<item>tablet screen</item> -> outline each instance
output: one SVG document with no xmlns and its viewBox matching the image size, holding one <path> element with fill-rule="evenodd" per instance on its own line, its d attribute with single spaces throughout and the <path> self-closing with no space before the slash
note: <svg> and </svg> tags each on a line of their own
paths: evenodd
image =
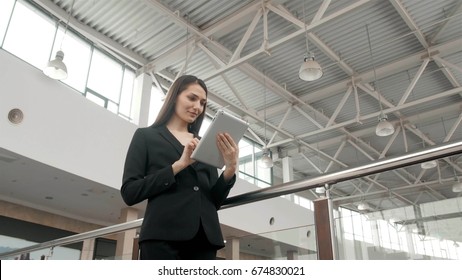
<svg viewBox="0 0 462 280">
<path fill-rule="evenodd" d="M 228 113 L 221 109 L 217 111 L 217 112 L 208 128 L 201 139 L 198 145 L 190 157 L 196 160 L 213 166 L 219 168 L 223 168 L 224 164 L 223 158 L 217 146 L 216 139 L 217 134 L 227 132 L 237 144 L 243 136 L 248 127 L 248 123 L 245 121 Z"/>
</svg>

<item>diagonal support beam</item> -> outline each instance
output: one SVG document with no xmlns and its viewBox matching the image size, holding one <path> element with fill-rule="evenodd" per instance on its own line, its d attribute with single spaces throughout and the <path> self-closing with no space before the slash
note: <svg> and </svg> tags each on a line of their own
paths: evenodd
<svg viewBox="0 0 462 280">
<path fill-rule="evenodd" d="M 255 15 L 252 21 L 248 27 L 246 32 L 242 38 L 239 44 L 235 50 L 230 60 L 229 61 L 230 63 L 236 61 L 240 56 L 242 50 L 253 32 L 260 19 L 262 15 L 262 9 L 259 9 Z"/>
<path fill-rule="evenodd" d="M 408 87 L 404 93 L 401 99 L 398 104 L 398 106 L 404 104 L 407 99 L 414 88 L 417 82 L 420 78 L 428 64 L 430 60 L 429 58 L 425 58 L 423 62 L 413 79 Z"/>
<path fill-rule="evenodd" d="M 325 13 L 327 9 L 330 4 L 331 0 L 324 0 L 317 12 L 313 18 L 311 22 L 312 24 L 318 21 L 322 18 Z"/>
<path fill-rule="evenodd" d="M 384 158 L 386 154 L 394 142 L 401 130 L 401 127 L 397 127 L 394 134 L 391 136 L 385 147 L 380 154 L 381 155 L 377 158 L 380 159 Z"/>
<path fill-rule="evenodd" d="M 302 152 L 301 155 L 319 174 L 323 174 L 322 170 L 310 159 L 304 154 Z"/>
<path fill-rule="evenodd" d="M 281 129 L 288 116 L 292 110 L 292 107 L 289 107 L 278 126 L 279 129 Z M 278 132 L 277 129 L 273 134 L 269 142 L 268 141 L 268 145 L 272 143 L 272 142 L 276 136 Z"/>
<path fill-rule="evenodd" d="M 308 114 L 302 110 L 299 106 L 294 105 L 293 107 L 303 116 L 306 118 L 319 128 L 321 129 L 324 128 L 322 125 Z"/>
<path fill-rule="evenodd" d="M 346 141 L 342 141 L 333 157 L 335 159 L 337 159 L 340 154 L 343 150 L 346 144 Z M 325 173 L 327 173 L 333 165 L 335 163 L 332 161 L 330 161 L 324 172 Z"/>
<path fill-rule="evenodd" d="M 342 99 L 326 125 L 326 127 L 328 127 L 333 124 L 335 120 L 338 115 L 345 104 L 352 91 L 352 86 L 349 86 L 348 90 L 347 88 L 347 91 L 342 98 Z"/>
<path fill-rule="evenodd" d="M 390 0 L 390 2 L 397 11 L 398 13 L 403 19 L 409 27 L 414 33 L 417 38 L 424 48 L 426 49 L 430 46 L 429 45 L 426 40 L 424 35 L 412 18 L 403 5 L 400 0 Z"/>
<path fill-rule="evenodd" d="M 437 60 L 434 59 L 434 61 L 442 71 L 445 76 L 454 88 L 455 87 L 460 87 L 461 85 L 451 69 L 447 67 L 441 61 Z"/>
<path fill-rule="evenodd" d="M 354 92 L 354 98 L 356 111 L 356 115 L 355 118 L 356 122 L 360 123 L 361 113 L 360 105 L 359 101 L 359 97 L 356 84 L 353 86 Z"/>
<path fill-rule="evenodd" d="M 445 137 L 443 141 L 443 142 L 447 142 L 451 139 L 454 134 L 456 130 L 459 126 L 462 120 L 462 112 L 458 117 L 457 119 L 450 130 Z"/>
<path fill-rule="evenodd" d="M 462 67 L 460 67 L 438 56 L 434 56 L 433 59 L 440 62 L 445 66 L 447 66 L 455 70 L 460 72 L 461 74 L 462 72 Z"/>
<path fill-rule="evenodd" d="M 456 6 L 448 12 L 447 17 L 446 15 L 447 20 L 442 24 L 441 25 L 428 40 L 428 41 L 431 45 L 435 45 L 434 44 L 438 38 L 444 31 L 447 28 L 448 24 L 454 16 L 457 16 L 462 10 L 462 1 L 456 1 Z"/>
<path fill-rule="evenodd" d="M 193 55 L 196 48 L 196 45 L 194 44 L 189 52 L 187 52 L 187 56 L 182 66 L 178 72 L 176 78 L 180 77 L 182 75 L 187 71 L 187 66 L 192 56 Z"/>
<path fill-rule="evenodd" d="M 222 77 L 225 82 L 231 90 L 245 110 L 249 110 L 244 100 L 238 90 L 234 87 L 232 82 L 228 79 L 227 75 L 225 74 L 226 73 L 222 74 Z M 198 43 L 199 48 L 204 52 L 211 61 L 211 62 L 214 66 L 217 70 L 220 66 L 224 64 L 221 60 L 217 57 L 205 46 L 201 43 Z"/>
</svg>

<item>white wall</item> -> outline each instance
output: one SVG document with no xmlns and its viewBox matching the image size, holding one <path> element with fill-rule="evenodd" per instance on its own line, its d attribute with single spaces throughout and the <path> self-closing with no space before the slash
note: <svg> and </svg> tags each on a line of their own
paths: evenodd
<svg viewBox="0 0 462 280">
<path fill-rule="evenodd" d="M 66 171 L 115 188 L 120 188 L 124 160 L 127 148 L 136 126 L 126 121 L 86 99 L 81 94 L 64 84 L 44 76 L 42 72 L 4 51 L 0 49 L 0 107 L 0 147 Z M 12 108 L 20 108 L 24 114 L 24 121 L 18 125 L 10 124 L 6 116 Z"/>
</svg>

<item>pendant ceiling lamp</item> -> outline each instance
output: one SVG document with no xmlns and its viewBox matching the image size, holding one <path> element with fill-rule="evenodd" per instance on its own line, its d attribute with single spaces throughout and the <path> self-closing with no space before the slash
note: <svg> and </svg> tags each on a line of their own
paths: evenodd
<svg viewBox="0 0 462 280">
<path fill-rule="evenodd" d="M 421 164 L 421 168 L 426 170 L 434 168 L 437 166 L 437 161 L 435 160 L 429 160 L 431 161 L 423 162 Z M 423 138 L 423 148 L 425 148 L 425 141 Z"/>
<path fill-rule="evenodd" d="M 315 59 L 313 52 L 308 52 L 305 56 L 304 61 L 301 66 L 299 72 L 299 78 L 305 81 L 313 81 L 317 80 L 322 77 L 323 73 L 322 69 L 318 62 Z"/>
<path fill-rule="evenodd" d="M 266 120 L 266 108 L 267 104 L 266 99 L 266 76 L 265 74 L 264 83 L 264 131 L 265 141 L 265 145 L 263 149 L 263 153 L 259 164 L 261 167 L 266 169 L 268 168 L 272 168 L 274 164 L 271 155 L 270 150 L 266 147 L 268 143 L 267 142 L 267 138 L 266 125 L 267 127 Z"/>
<path fill-rule="evenodd" d="M 299 78 L 305 81 L 313 81 L 317 80 L 322 77 L 323 71 L 319 63 L 315 59 L 314 53 L 309 50 L 308 40 L 308 36 L 306 27 L 305 4 L 305 0 L 303 0 L 303 11 L 305 35 L 306 51 L 305 58 L 304 56 L 304 61 L 301 66 L 299 70 Z"/>
<path fill-rule="evenodd" d="M 67 78 L 68 77 L 67 68 L 63 61 L 64 56 L 64 52 L 60 50 L 56 53 L 55 59 L 49 61 L 43 71 L 44 74 L 49 77 L 56 80 L 63 80 Z"/>
<path fill-rule="evenodd" d="M 265 149 L 263 153 L 262 158 L 260 160 L 260 166 L 265 169 L 273 167 L 273 161 L 271 157 L 271 155 L 268 149 Z"/>
<path fill-rule="evenodd" d="M 428 169 L 426 170 L 434 168 L 437 166 L 437 162 L 434 160 L 430 160 L 432 161 L 429 161 L 421 163 L 421 168 L 424 169 Z"/>
<path fill-rule="evenodd" d="M 363 201 L 358 204 L 357 209 L 361 211 L 368 210 L 370 209 L 370 207 L 368 203 Z"/>
<path fill-rule="evenodd" d="M 456 193 L 461 192 L 462 192 L 462 183 L 459 181 L 457 181 L 452 187 L 452 191 Z"/>
<path fill-rule="evenodd" d="M 64 33 L 63 38 L 62 38 L 59 50 L 56 52 L 55 59 L 49 61 L 44 69 L 43 68 L 43 73 L 47 76 L 53 79 L 59 80 L 63 80 L 67 78 L 68 76 L 67 68 L 63 61 L 64 57 L 64 53 L 62 50 L 62 45 L 67 33 L 69 23 L 73 8 L 75 1 L 76 0 L 74 0 L 69 11 Z"/>
<path fill-rule="evenodd" d="M 376 127 L 376 135 L 381 137 L 388 136 L 394 133 L 394 129 L 393 125 L 389 122 L 387 117 L 382 111 L 379 117 L 379 122 Z"/>
<path fill-rule="evenodd" d="M 455 182 L 452 187 L 452 191 L 456 193 L 462 192 L 462 181 L 461 183 L 457 175 L 456 174 L 455 168 L 453 167 L 454 176 L 455 178 Z"/>
<path fill-rule="evenodd" d="M 372 48 L 368 26 L 367 24 L 366 27 L 368 42 L 370 53 L 371 63 L 373 67 L 374 79 L 374 89 L 376 92 L 378 96 L 379 105 L 380 109 L 379 122 L 376 127 L 376 135 L 382 137 L 388 136 L 394 133 L 395 130 L 392 124 L 388 121 L 388 116 L 383 113 L 383 109 L 381 101 L 381 93 L 379 92 L 377 78 L 376 73 L 376 69 L 374 60 L 372 52 Z"/>
<path fill-rule="evenodd" d="M 316 189 L 315 187 L 315 192 L 319 194 L 324 194 L 325 192 L 325 188 L 323 187 L 317 187 Z"/>
</svg>

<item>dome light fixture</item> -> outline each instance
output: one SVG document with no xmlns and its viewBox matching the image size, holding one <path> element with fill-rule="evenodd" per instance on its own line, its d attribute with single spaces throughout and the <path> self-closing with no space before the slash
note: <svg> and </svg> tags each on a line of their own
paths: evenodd
<svg viewBox="0 0 462 280">
<path fill-rule="evenodd" d="M 429 169 L 435 168 L 437 166 L 437 162 L 434 160 L 430 160 L 432 161 L 422 162 L 421 164 L 421 168 L 424 169 L 428 170 Z"/>
<path fill-rule="evenodd" d="M 60 80 L 66 79 L 68 77 L 67 68 L 63 61 L 64 56 L 64 52 L 62 50 L 58 50 L 60 51 L 57 51 L 55 59 L 48 62 L 46 67 L 43 69 L 43 73 L 47 76 L 53 79 Z"/>
<path fill-rule="evenodd" d="M 270 151 L 267 149 L 265 149 L 262 156 L 260 160 L 260 166 L 263 168 L 272 168 L 273 166 L 273 161 L 271 157 Z"/>
<path fill-rule="evenodd" d="M 357 209 L 361 211 L 368 210 L 370 209 L 370 207 L 368 203 L 363 201 L 361 202 L 357 205 Z"/>
<path fill-rule="evenodd" d="M 459 178 L 456 173 L 454 166 L 453 169 L 455 182 L 452 187 L 452 191 L 456 193 L 462 192 L 462 184 L 459 179 Z"/>
<path fill-rule="evenodd" d="M 315 192 L 319 194 L 324 194 L 326 190 L 325 189 L 324 187 L 317 187 L 316 189 L 315 187 Z"/>
<path fill-rule="evenodd" d="M 393 126 L 388 120 L 387 115 L 383 114 L 383 112 L 382 112 L 379 117 L 379 122 L 376 127 L 376 135 L 382 137 L 388 136 L 394 133 L 394 131 L 395 131 Z"/>
<path fill-rule="evenodd" d="M 299 78 L 305 81 L 313 81 L 317 80 L 322 77 L 323 73 L 323 71 L 320 65 L 315 59 L 313 52 L 310 52 L 306 55 L 305 56 L 304 61 L 301 66 L 299 72 Z"/>
<path fill-rule="evenodd" d="M 452 187 L 452 191 L 456 193 L 461 192 L 462 192 L 462 183 L 460 182 L 456 182 Z"/>
<path fill-rule="evenodd" d="M 426 170 L 434 168 L 437 166 L 437 161 L 435 160 L 429 160 L 431 161 L 422 162 L 420 166 L 421 166 L 421 168 Z M 422 143 L 424 150 L 426 146 L 426 141 L 423 137 L 422 139 Z M 454 174 L 455 176 L 455 173 Z"/>
</svg>

